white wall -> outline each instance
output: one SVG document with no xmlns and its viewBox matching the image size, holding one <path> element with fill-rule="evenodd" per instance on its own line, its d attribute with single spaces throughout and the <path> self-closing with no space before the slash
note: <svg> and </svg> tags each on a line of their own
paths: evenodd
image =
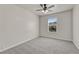
<svg viewBox="0 0 79 59">
<path fill-rule="evenodd" d="M 75 5 L 73 9 L 73 40 L 74 44 L 78 47 L 76 48 L 79 48 L 79 5 Z"/>
<path fill-rule="evenodd" d="M 0 51 L 4 50 L 12 46 L 14 46 L 18 44 L 19 43 L 27 41 L 35 38 L 39 36 L 39 21 L 38 16 L 37 16 L 30 12 L 26 10 L 21 8 L 14 5 L 0 5 Z"/>
<path fill-rule="evenodd" d="M 65 40 L 72 41 L 72 10 L 67 10 L 69 11 L 66 11 L 54 14 L 42 16 L 40 16 L 40 36 L 48 37 L 53 38 Z M 58 19 L 57 32 L 49 32 L 48 29 L 48 17 L 50 16 L 59 18 Z"/>
</svg>

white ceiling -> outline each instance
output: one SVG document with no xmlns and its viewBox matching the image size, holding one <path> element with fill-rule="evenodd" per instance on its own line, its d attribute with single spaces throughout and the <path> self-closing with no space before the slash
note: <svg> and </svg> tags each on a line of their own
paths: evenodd
<svg viewBox="0 0 79 59">
<path fill-rule="evenodd" d="M 52 10 L 52 12 L 49 12 L 45 14 L 40 11 L 35 11 L 38 9 L 42 9 L 40 6 L 40 4 L 19 4 L 21 5 L 16 5 L 18 6 L 28 10 L 36 14 L 37 15 L 44 15 L 54 13 L 63 11 L 67 10 L 72 9 L 74 5 L 70 4 L 53 4 L 56 6 L 51 8 L 48 10 Z M 47 4 L 47 6 L 53 5 L 51 4 Z"/>
</svg>

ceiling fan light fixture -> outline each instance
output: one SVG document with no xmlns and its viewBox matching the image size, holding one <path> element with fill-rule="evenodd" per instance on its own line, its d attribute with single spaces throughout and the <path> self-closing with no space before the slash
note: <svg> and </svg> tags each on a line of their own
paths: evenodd
<svg viewBox="0 0 79 59">
<path fill-rule="evenodd" d="M 45 10 L 46 14 L 48 11 L 49 10 Z"/>
<path fill-rule="evenodd" d="M 53 7 L 54 7 L 54 5 L 48 6 L 46 5 L 48 4 L 41 4 L 39 5 L 43 8 L 41 9 L 39 9 L 35 11 L 40 11 L 44 14 L 49 13 L 47 12 L 51 11 L 53 10 L 48 10 Z"/>
<path fill-rule="evenodd" d="M 49 11 L 47 10 L 42 10 L 43 13 L 47 13 Z"/>
<path fill-rule="evenodd" d="M 46 11 L 42 10 L 43 13 Z"/>
</svg>

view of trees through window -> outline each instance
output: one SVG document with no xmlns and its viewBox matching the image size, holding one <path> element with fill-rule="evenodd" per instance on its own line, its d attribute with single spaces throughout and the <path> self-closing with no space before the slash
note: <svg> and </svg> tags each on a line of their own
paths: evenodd
<svg viewBox="0 0 79 59">
<path fill-rule="evenodd" d="M 56 17 L 49 17 L 48 20 L 49 32 L 56 32 L 57 28 L 56 29 L 57 19 Z"/>
</svg>

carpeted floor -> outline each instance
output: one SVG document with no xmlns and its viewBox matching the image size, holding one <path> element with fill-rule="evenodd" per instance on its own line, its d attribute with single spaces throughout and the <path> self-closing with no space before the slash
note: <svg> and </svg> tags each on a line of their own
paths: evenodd
<svg viewBox="0 0 79 59">
<path fill-rule="evenodd" d="M 43 37 L 38 37 L 40 38 L 37 38 L 22 44 L 13 48 L 7 50 L 3 52 L 0 52 L 0 54 L 78 54 L 79 52 L 79 51 L 76 47 L 72 42 L 62 40 L 54 39 L 47 38 Z"/>
</svg>

